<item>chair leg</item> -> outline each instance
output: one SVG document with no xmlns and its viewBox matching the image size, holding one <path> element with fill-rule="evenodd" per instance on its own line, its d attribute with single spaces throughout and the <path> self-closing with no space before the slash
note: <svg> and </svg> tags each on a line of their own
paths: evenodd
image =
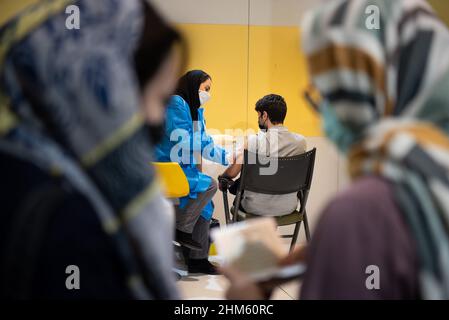
<svg viewBox="0 0 449 320">
<path fill-rule="evenodd" d="M 305 233 L 307 242 L 310 242 L 311 236 L 310 237 L 310 232 L 308 222 L 308 220 L 307 215 L 305 210 L 303 216 L 303 217 Z"/>
<path fill-rule="evenodd" d="M 301 222 L 302 221 L 298 221 L 295 226 L 294 232 L 292 238 L 290 247 L 290 251 L 292 251 L 296 243 L 300 228 Z"/>
<path fill-rule="evenodd" d="M 227 194 L 227 190 L 223 191 L 223 199 L 225 215 L 226 225 L 230 224 L 231 221 L 230 214 L 228 199 Z"/>
<path fill-rule="evenodd" d="M 182 279 L 182 276 L 178 273 L 175 271 L 173 271 L 175 277 L 175 281 L 178 281 Z"/>
</svg>

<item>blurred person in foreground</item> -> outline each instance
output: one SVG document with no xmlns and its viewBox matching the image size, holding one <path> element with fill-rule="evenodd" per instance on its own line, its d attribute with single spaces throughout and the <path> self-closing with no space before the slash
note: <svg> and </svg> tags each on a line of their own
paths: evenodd
<svg viewBox="0 0 449 320">
<path fill-rule="evenodd" d="M 449 243 L 448 239 L 449 217 L 449 111 L 449 32 L 425 1 L 379 0 L 374 1 L 330 1 L 308 14 L 303 23 L 303 44 L 313 82 L 323 97 L 319 103 L 314 103 L 323 117 L 325 133 L 347 158 L 353 183 L 329 203 L 321 217 L 308 248 L 302 247 L 279 263 L 289 264 L 305 260 L 307 267 L 300 293 L 300 299 L 449 299 Z M 270 290 L 251 283 L 246 276 L 232 269 L 223 269 L 231 281 L 228 299 L 253 299 L 269 297 Z M 380 10 L 380 29 L 368 29 L 365 24 L 366 19 L 365 8 L 369 5 L 377 5 Z M 369 278 L 373 273 L 373 266 L 378 268 L 379 283 Z"/>
<path fill-rule="evenodd" d="M 27 9 L 0 29 L 1 46 L 0 57 L 0 160 L 2 205 L 0 231 L 0 297 L 12 299 L 96 298 L 123 299 L 176 299 L 178 294 L 171 270 L 173 263 L 172 239 L 173 211 L 161 194 L 151 166 L 153 144 L 157 144 L 163 122 L 165 102 L 175 89 L 179 66 L 179 57 L 175 45 L 181 41 L 179 36 L 146 2 L 136 0 L 72 1 L 56 0 L 41 2 Z M 67 30 L 65 8 L 72 4 L 79 6 L 81 21 L 80 29 Z M 79 289 L 69 290 L 77 281 L 70 278 L 74 265 L 79 271 Z"/>
</svg>

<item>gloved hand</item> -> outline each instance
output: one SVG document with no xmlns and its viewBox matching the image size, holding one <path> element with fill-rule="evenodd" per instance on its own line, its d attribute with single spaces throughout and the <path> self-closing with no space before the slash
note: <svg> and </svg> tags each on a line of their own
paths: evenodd
<svg viewBox="0 0 449 320">
<path fill-rule="evenodd" d="M 232 186 L 234 182 L 231 178 L 224 175 L 219 175 L 218 178 L 218 184 L 219 190 L 223 192 L 228 190 L 230 186 Z"/>
</svg>

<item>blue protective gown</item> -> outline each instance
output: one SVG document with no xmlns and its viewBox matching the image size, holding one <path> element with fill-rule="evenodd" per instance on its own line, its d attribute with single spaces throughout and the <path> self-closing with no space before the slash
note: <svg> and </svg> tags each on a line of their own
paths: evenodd
<svg viewBox="0 0 449 320">
<path fill-rule="evenodd" d="M 213 138 L 206 133 L 203 107 L 198 109 L 198 121 L 195 131 L 188 103 L 182 97 L 175 95 L 171 99 L 167 107 L 165 123 L 165 131 L 164 136 L 161 142 L 156 148 L 156 158 L 161 162 L 178 162 L 185 174 L 189 183 L 190 191 L 189 195 L 184 197 L 180 198 L 180 208 L 184 207 L 190 199 L 196 199 L 198 193 L 206 191 L 211 182 L 211 178 L 198 170 L 197 165 L 202 157 L 224 165 L 228 164 L 226 158 L 226 151 L 221 147 L 214 145 Z M 214 207 L 212 201 L 206 205 L 201 214 L 206 220 L 210 220 L 212 216 Z"/>
</svg>

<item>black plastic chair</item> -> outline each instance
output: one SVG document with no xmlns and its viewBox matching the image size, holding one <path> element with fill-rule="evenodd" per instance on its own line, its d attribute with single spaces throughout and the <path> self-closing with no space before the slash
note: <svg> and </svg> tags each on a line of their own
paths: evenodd
<svg viewBox="0 0 449 320">
<path fill-rule="evenodd" d="M 223 177 L 219 178 L 222 187 L 226 222 L 227 224 L 251 218 L 257 218 L 262 216 L 251 214 L 235 209 L 240 207 L 243 191 L 246 190 L 264 194 L 279 195 L 297 192 L 300 208 L 289 214 L 275 217 L 278 226 L 285 226 L 295 224 L 294 234 L 290 235 L 283 235 L 282 238 L 291 238 L 290 251 L 294 247 L 299 233 L 301 222 L 304 222 L 304 227 L 307 241 L 310 241 L 310 234 L 306 211 L 306 205 L 312 181 L 316 152 L 316 148 L 298 156 L 276 158 L 272 157 L 267 157 L 244 150 L 244 162 L 240 177 L 240 185 L 236 194 L 235 205 L 229 211 L 229 206 L 227 194 L 227 190 L 233 181 Z M 277 171 L 273 174 L 264 174 L 264 170 L 268 170 L 273 161 L 277 161 Z"/>
</svg>

